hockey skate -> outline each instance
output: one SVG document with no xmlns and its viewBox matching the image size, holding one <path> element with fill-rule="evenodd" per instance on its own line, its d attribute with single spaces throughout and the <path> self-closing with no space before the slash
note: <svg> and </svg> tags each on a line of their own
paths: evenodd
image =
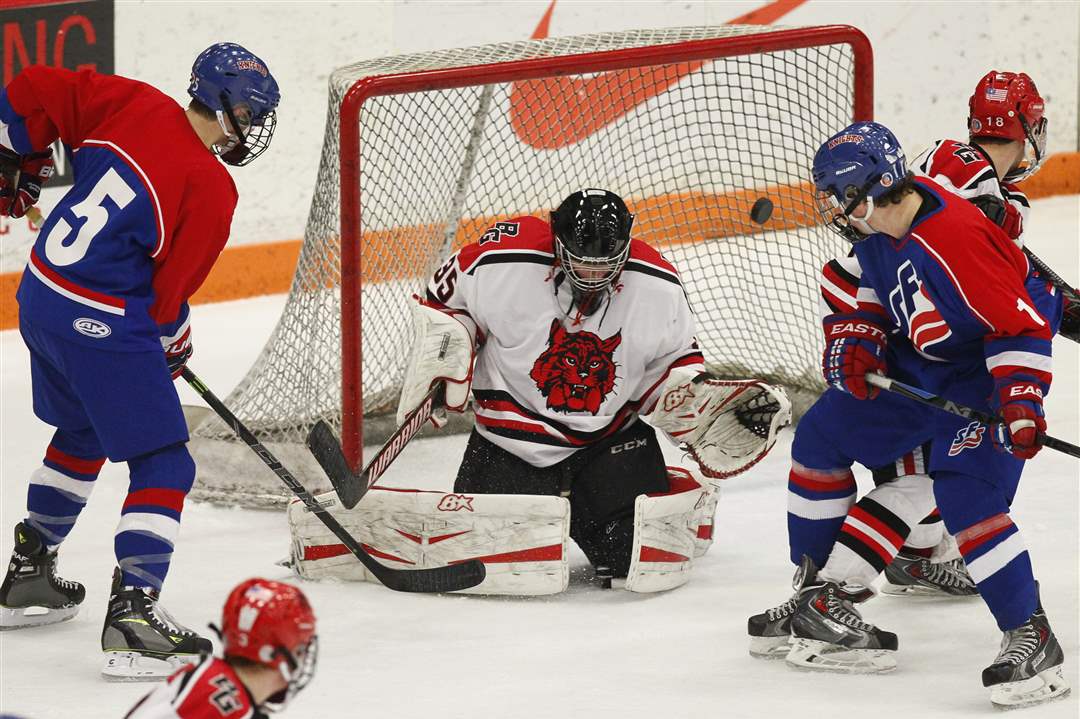
<svg viewBox="0 0 1080 719">
<path fill-rule="evenodd" d="M 982 672 L 983 686 L 991 688 L 991 701 L 998 709 L 1011 709 L 1031 706 L 1065 697 L 1071 692 L 1063 673 L 1063 652 L 1049 625 L 1041 605 L 1026 623 L 1017 628 L 1004 633 L 1000 652 L 994 662 Z"/>
<path fill-rule="evenodd" d="M 107 659 L 101 673 L 109 681 L 154 681 L 166 678 L 186 663 L 194 663 L 212 650 L 211 642 L 179 624 L 159 605 L 157 592 L 146 588 L 121 586 L 121 573 L 118 568 L 114 573 L 110 601 L 102 635 L 102 649 Z"/>
<path fill-rule="evenodd" d="M 15 529 L 15 545 L 6 576 L 0 589 L 0 630 L 6 630 L 51 624 L 74 618 L 85 595 L 85 589 L 81 584 L 63 579 L 56 575 L 57 551 L 48 551 L 39 533 L 26 523 L 18 523 Z"/>
<path fill-rule="evenodd" d="M 837 584 L 816 578 L 804 586 L 799 593 L 796 610 L 790 621 L 791 647 L 785 659 L 793 667 L 842 673 L 884 673 L 896 668 L 895 654 L 898 644 L 896 635 L 880 629 L 864 621 L 853 605 L 869 598 L 873 594 L 869 588 Z"/>
<path fill-rule="evenodd" d="M 802 588 L 807 582 L 811 582 L 816 578 L 817 568 L 809 557 L 804 556 L 802 561 L 793 578 L 792 582 L 795 593 L 785 602 L 762 613 L 751 616 L 748 620 L 748 633 L 750 637 L 749 653 L 755 657 L 765 659 L 782 659 L 788 654 L 791 639 L 790 622 L 797 608 L 797 599 Z"/>
<path fill-rule="evenodd" d="M 926 558 L 912 555 L 901 552 L 885 569 L 885 582 L 880 589 L 885 594 L 905 596 L 951 597 L 971 597 L 978 596 L 978 590 L 965 565 L 961 558 L 943 562 L 933 562 Z"/>
</svg>

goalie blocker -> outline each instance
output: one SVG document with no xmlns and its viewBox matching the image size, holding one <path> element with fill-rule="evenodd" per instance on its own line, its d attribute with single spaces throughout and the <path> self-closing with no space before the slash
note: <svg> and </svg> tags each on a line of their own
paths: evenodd
<svg viewBox="0 0 1080 719">
<path fill-rule="evenodd" d="M 445 566 L 479 558 L 488 569 L 485 581 L 461 593 L 520 596 L 554 594 L 566 589 L 569 576 L 567 553 L 571 516 L 570 501 L 560 496 L 449 493 L 375 487 L 353 511 L 343 510 L 332 493 L 317 498 L 332 510 L 340 523 L 384 563 L 408 569 Z M 624 588 L 639 593 L 664 591 L 686 583 L 695 558 L 703 555 L 711 545 L 718 489 L 699 482 L 685 469 L 668 466 L 669 492 L 637 496 L 634 506 L 632 557 Z M 293 502 L 287 511 L 293 540 L 293 569 L 304 579 L 332 578 L 359 581 L 377 581 L 300 502 Z"/>
</svg>

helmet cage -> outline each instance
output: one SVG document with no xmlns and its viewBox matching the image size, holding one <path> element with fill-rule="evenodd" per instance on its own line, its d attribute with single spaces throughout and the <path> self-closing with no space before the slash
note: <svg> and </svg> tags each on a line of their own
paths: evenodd
<svg viewBox="0 0 1080 719">
<path fill-rule="evenodd" d="M 275 652 L 275 657 L 280 657 L 281 661 L 277 663 L 277 668 L 287 683 L 286 687 L 268 698 L 260 705 L 260 709 L 270 713 L 276 713 L 284 709 L 299 692 L 309 684 L 314 675 L 317 663 L 318 647 L 317 636 L 312 636 L 309 640 L 299 646 L 292 652 L 282 647 L 278 647 Z"/>
<path fill-rule="evenodd" d="M 1021 163 L 1007 172 L 1003 179 L 1008 182 L 1013 183 L 1019 182 L 1029 177 L 1039 170 L 1046 156 L 1046 148 L 1048 129 L 1048 121 L 1046 117 L 1040 117 L 1033 128 L 1017 107 L 1018 118 L 1026 139 L 1025 144 L 1024 158 Z"/>
<path fill-rule="evenodd" d="M 276 110 L 269 110 L 258 117 L 252 118 L 250 109 L 245 103 L 235 107 L 230 101 L 226 92 L 221 92 L 220 99 L 223 108 L 216 113 L 220 125 L 228 138 L 228 142 L 214 146 L 214 152 L 225 162 L 233 166 L 245 166 L 268 149 L 276 127 Z M 237 110 L 245 111 L 238 117 Z"/>
<path fill-rule="evenodd" d="M 854 220 L 864 223 L 870 219 L 875 208 L 873 197 L 869 194 L 872 187 L 879 181 L 878 177 L 860 188 L 850 184 L 844 191 L 844 199 L 848 201 L 846 206 L 841 203 L 835 192 L 831 189 L 817 191 L 815 198 L 818 211 L 829 228 L 853 244 L 860 242 L 868 236 L 852 225 L 852 213 L 864 200 L 867 204 L 866 214 Z"/>
</svg>

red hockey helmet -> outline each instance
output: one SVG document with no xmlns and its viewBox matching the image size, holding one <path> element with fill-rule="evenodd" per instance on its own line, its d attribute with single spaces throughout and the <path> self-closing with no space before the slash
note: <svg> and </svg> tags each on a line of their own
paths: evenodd
<svg viewBox="0 0 1080 719">
<path fill-rule="evenodd" d="M 313 676 L 317 653 L 317 642 L 314 613 L 305 595 L 297 588 L 289 584 L 257 578 L 244 581 L 234 588 L 225 602 L 222 619 L 222 635 L 225 659 L 239 658 L 278 669 L 287 683 L 287 688 L 270 698 L 261 708 L 275 712 L 286 705 L 297 692 L 304 688 Z"/>
<path fill-rule="evenodd" d="M 991 137 L 1017 141 L 1025 143 L 1025 160 L 1006 174 L 1006 179 L 1013 182 L 1026 178 L 1037 170 L 1045 157 L 1047 120 L 1044 116 L 1044 101 L 1032 79 L 1024 73 L 990 71 L 981 79 L 969 101 L 968 129 L 972 138 Z"/>
</svg>

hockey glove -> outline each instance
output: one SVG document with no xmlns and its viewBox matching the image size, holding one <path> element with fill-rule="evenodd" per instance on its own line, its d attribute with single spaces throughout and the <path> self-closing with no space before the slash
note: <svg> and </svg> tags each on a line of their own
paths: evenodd
<svg viewBox="0 0 1080 719">
<path fill-rule="evenodd" d="M 1063 301 L 1063 313 L 1059 329 L 1059 334 L 1075 342 L 1080 343 L 1080 299 L 1070 295 L 1067 291 L 1062 293 Z"/>
<path fill-rule="evenodd" d="M 405 371 L 397 413 L 397 421 L 400 426 L 410 412 L 415 409 L 435 382 L 445 381 L 445 404 L 432 414 L 431 421 L 437 429 L 447 424 L 446 410 L 460 413 L 465 411 L 470 394 L 477 332 L 475 323 L 465 312 L 436 306 L 414 296 L 415 302 L 411 305 L 414 333 L 409 362 Z"/>
<path fill-rule="evenodd" d="M 650 424 L 665 432 L 691 454 L 705 476 L 711 479 L 723 479 L 745 471 L 765 456 L 775 443 L 778 430 L 791 422 L 791 405 L 783 389 L 757 380 L 722 380 L 707 374 L 698 374 L 681 369 L 671 371 L 650 418 Z"/>
<path fill-rule="evenodd" d="M 5 147 L 0 146 L 0 214 L 16 218 L 22 217 L 38 201 L 42 185 L 54 174 L 54 164 L 51 149 L 39 152 L 20 155 Z"/>
<path fill-rule="evenodd" d="M 1019 374 L 997 380 L 991 405 L 1002 419 L 1001 423 L 994 426 L 993 435 L 996 444 L 1019 459 L 1027 460 L 1033 458 L 1042 447 L 1038 442 L 1038 435 L 1045 432 L 1046 424 L 1043 406 L 1043 391 L 1041 383 Z"/>
<path fill-rule="evenodd" d="M 826 317 L 823 323 L 826 342 L 822 363 L 823 376 L 828 384 L 859 399 L 875 398 L 880 390 L 866 383 L 865 376 L 868 372 L 885 373 L 886 332 L 875 317 L 866 312 L 856 312 Z"/>
<path fill-rule="evenodd" d="M 193 353 L 193 348 L 191 337 L 190 327 L 186 327 L 180 336 L 174 339 L 170 338 L 162 338 L 166 361 L 173 380 L 177 379 Z"/>
</svg>

